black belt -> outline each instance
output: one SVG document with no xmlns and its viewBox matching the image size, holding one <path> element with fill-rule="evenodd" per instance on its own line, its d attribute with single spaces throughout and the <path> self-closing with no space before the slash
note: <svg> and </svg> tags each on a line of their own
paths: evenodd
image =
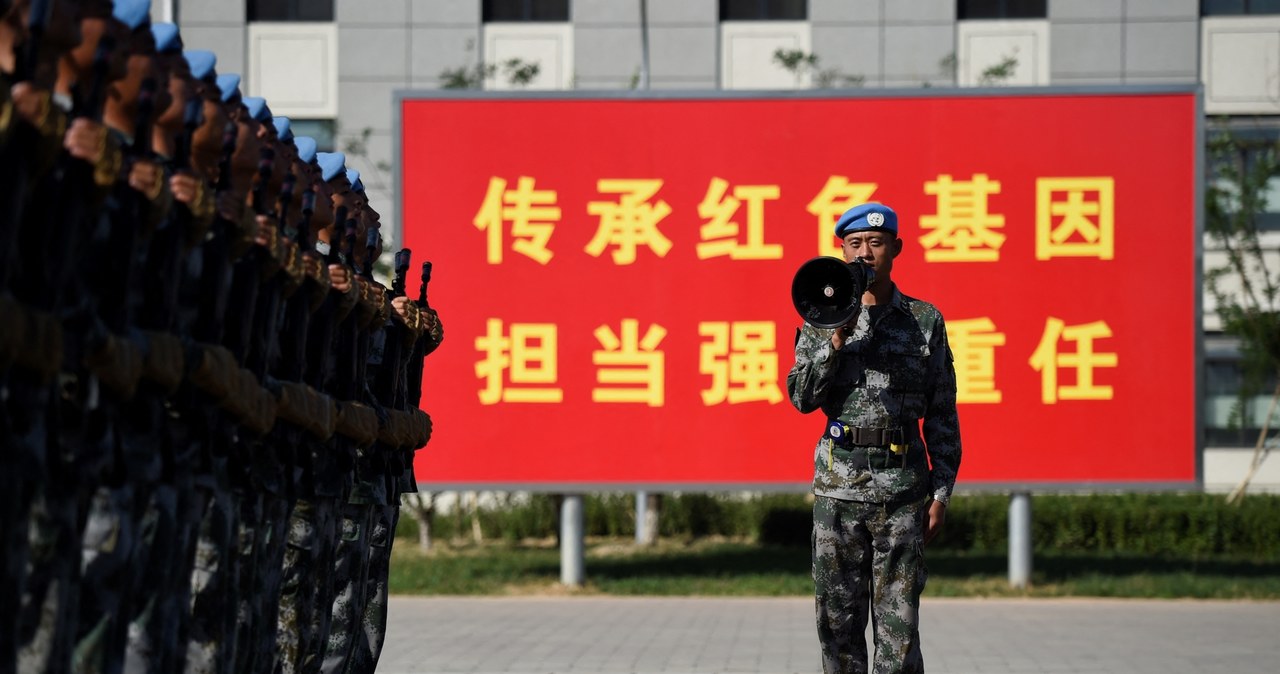
<svg viewBox="0 0 1280 674">
<path fill-rule="evenodd" d="M 838 421 L 830 421 L 828 426 L 826 435 L 836 444 L 842 446 L 875 447 L 886 447 L 892 445 L 905 445 L 904 433 L 901 427 L 887 428 L 871 428 L 851 426 Z"/>
</svg>

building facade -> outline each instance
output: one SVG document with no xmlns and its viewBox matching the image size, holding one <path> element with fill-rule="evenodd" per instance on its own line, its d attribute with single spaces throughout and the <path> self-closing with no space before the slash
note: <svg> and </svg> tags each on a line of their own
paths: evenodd
<svg viewBox="0 0 1280 674">
<path fill-rule="evenodd" d="M 292 117 L 297 132 L 348 153 L 349 163 L 360 170 L 373 203 L 393 204 L 393 91 L 468 86 L 490 89 L 565 90 L 672 90 L 1033 86 L 1059 87 L 1140 84 L 1202 84 L 1208 136 L 1226 128 L 1252 140 L 1257 148 L 1274 148 L 1280 135 L 1280 0 L 244 0 L 154 0 L 153 18 L 179 22 L 187 47 L 216 51 L 219 72 L 241 72 L 247 94 L 264 96 L 275 113 Z M 1265 383 L 1262 394 L 1247 402 L 1243 424 L 1232 421 L 1241 384 L 1238 344 L 1223 334 L 1210 296 L 1205 295 L 1203 404 L 1206 435 L 1205 480 L 1207 489 L 1227 489 L 1244 475 L 1276 381 Z M 1263 240 L 1271 270 L 1280 269 L 1280 179 L 1272 179 Z M 1272 457 L 1256 480 L 1260 487 L 1280 491 L 1280 457 Z M 1224 265 L 1225 254 L 1205 239 L 1204 269 Z M 389 206 L 382 211 L 394 246 L 396 226 Z"/>
</svg>

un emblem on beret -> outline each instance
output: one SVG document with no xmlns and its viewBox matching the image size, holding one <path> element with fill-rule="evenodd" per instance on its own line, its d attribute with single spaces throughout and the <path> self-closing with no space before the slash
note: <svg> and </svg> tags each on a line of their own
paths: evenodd
<svg viewBox="0 0 1280 674">
<path fill-rule="evenodd" d="M 874 227 L 881 227 L 884 223 L 884 215 L 878 212 L 874 212 L 868 215 L 867 220 L 868 225 Z"/>
</svg>

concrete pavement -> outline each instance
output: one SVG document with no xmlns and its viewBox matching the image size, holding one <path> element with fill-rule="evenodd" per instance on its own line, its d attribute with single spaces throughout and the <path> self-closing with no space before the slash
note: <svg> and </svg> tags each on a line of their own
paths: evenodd
<svg viewBox="0 0 1280 674">
<path fill-rule="evenodd" d="M 535 672 L 614 674 L 701 673 L 732 672 L 772 674 L 820 672 L 811 600 L 799 598 L 676 598 L 530 597 L 510 598 L 392 597 L 388 642 L 378 669 L 379 674 Z M 1101 674 L 1169 674 L 1211 672 L 1270 674 L 1280 671 L 1280 602 L 1155 601 L 1137 600 L 925 599 L 921 611 L 926 667 L 930 674 L 1051 672 Z"/>
</svg>

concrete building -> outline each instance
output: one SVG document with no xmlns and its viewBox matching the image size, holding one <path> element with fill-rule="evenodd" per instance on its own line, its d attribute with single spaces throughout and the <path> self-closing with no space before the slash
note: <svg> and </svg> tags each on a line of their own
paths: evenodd
<svg viewBox="0 0 1280 674">
<path fill-rule="evenodd" d="M 247 94 L 266 96 L 273 111 L 293 118 L 295 131 L 347 152 L 350 163 L 360 170 L 374 203 L 392 204 L 392 91 L 472 84 L 488 88 L 608 90 L 631 89 L 790 89 L 820 87 L 1074 86 L 1108 84 L 1202 84 L 1206 117 L 1217 127 L 1230 127 L 1271 148 L 1280 136 L 1280 0 L 470 0 L 154 0 L 153 17 L 180 23 L 186 46 L 216 51 L 221 72 L 241 72 Z M 1244 475 L 1270 395 L 1259 396 L 1249 404 L 1253 427 L 1233 428 L 1229 421 L 1240 383 L 1238 346 L 1226 337 L 1206 293 L 1203 404 L 1206 431 L 1205 488 L 1227 490 Z M 1264 242 L 1273 272 L 1280 267 L 1280 179 L 1272 179 Z M 1280 491 L 1280 455 L 1266 462 L 1255 484 Z M 1206 240 L 1205 270 L 1223 265 L 1225 255 Z M 791 54 L 796 66 L 787 69 L 774 56 L 779 49 Z M 537 72 L 522 82 L 515 68 L 537 63 Z M 394 244 L 393 208 L 382 208 Z"/>
</svg>

